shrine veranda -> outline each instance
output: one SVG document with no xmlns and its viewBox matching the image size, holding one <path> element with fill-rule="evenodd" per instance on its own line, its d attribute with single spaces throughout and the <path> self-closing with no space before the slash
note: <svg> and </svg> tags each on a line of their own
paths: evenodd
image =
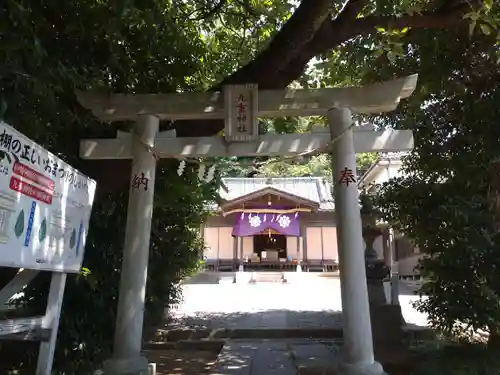
<svg viewBox="0 0 500 375">
<path fill-rule="evenodd" d="M 417 75 L 403 78 L 358 88 L 340 88 L 309 90 L 258 90 L 257 85 L 237 85 L 224 87 L 221 93 L 193 93 L 137 95 L 77 93 L 80 103 L 102 121 L 137 121 L 132 134 L 118 133 L 115 139 L 87 139 L 80 142 L 80 156 L 85 159 L 132 159 L 129 203 L 113 356 L 105 363 L 104 370 L 107 375 L 141 374 L 147 372 L 148 362 L 141 356 L 144 301 L 153 204 L 156 163 L 158 158 L 172 158 L 187 160 L 225 156 L 289 156 L 328 151 L 332 155 L 335 207 L 338 252 L 344 321 L 343 334 L 345 345 L 344 360 L 339 370 L 341 374 L 383 374 L 382 366 L 374 360 L 371 325 L 367 291 L 362 232 L 356 178 L 356 152 L 383 152 L 412 150 L 413 146 L 412 132 L 405 130 L 389 130 L 375 131 L 368 127 L 355 127 L 351 113 L 379 113 L 395 110 L 401 99 L 409 97 L 416 87 Z M 329 127 L 322 132 L 280 135 L 259 135 L 257 118 L 262 117 L 280 117 L 285 116 L 327 116 Z M 159 132 L 159 120 L 178 120 L 183 119 L 224 119 L 226 136 L 177 138 L 174 131 Z"/>
</svg>

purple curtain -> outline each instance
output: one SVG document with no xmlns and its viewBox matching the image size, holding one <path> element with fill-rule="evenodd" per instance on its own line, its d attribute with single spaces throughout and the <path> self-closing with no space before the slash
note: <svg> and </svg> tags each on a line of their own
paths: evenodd
<svg viewBox="0 0 500 375">
<path fill-rule="evenodd" d="M 240 213 L 237 217 L 232 233 L 233 236 L 251 236 L 259 233 L 267 229 L 271 229 L 281 234 L 289 236 L 300 236 L 300 228 L 299 213 L 283 214 L 257 213 Z"/>
</svg>

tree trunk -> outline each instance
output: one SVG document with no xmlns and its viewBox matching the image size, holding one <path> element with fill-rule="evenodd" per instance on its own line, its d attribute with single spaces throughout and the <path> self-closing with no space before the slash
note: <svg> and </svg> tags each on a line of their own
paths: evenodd
<svg viewBox="0 0 500 375">
<path fill-rule="evenodd" d="M 494 218 L 496 230 L 500 230 L 500 160 L 496 160 L 491 163 L 489 178 L 490 184 L 488 198 L 490 205 L 490 211 Z M 489 348 L 496 349 L 500 349 L 500 326 L 489 326 L 489 335 L 487 344 Z"/>
<path fill-rule="evenodd" d="M 488 349 L 492 349 L 496 351 L 500 349 L 500 328 L 498 327 L 497 327 L 492 329 L 490 327 L 490 332 L 487 343 Z"/>
</svg>

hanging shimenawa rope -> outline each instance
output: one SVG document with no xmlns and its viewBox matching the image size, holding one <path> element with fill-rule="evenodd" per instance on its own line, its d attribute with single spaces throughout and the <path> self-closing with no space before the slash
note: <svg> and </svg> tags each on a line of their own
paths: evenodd
<svg viewBox="0 0 500 375">
<path fill-rule="evenodd" d="M 192 158 L 184 158 L 166 153 L 161 153 L 157 151 L 155 147 L 147 144 L 139 137 L 137 137 L 140 143 L 145 146 L 152 155 L 158 160 L 164 158 L 176 159 L 180 161 L 177 173 L 180 177 L 183 174 L 187 164 L 192 164 L 199 165 L 198 177 L 200 181 L 211 182 L 215 176 L 215 172 L 219 163 L 212 161 L 212 162 L 203 160 L 203 161 Z M 324 147 L 318 147 L 312 150 L 306 151 L 292 156 L 288 156 L 277 158 L 276 157 L 265 161 L 249 163 L 247 166 L 260 167 L 258 166 L 269 165 L 285 161 L 289 161 L 307 156 L 310 156 L 328 149 L 344 135 L 349 130 L 355 127 L 356 123 L 354 121 L 350 126 L 343 130 L 340 134 L 335 137 Z M 241 166 L 245 163 L 235 163 Z M 209 166 L 208 171 L 207 166 Z"/>
</svg>

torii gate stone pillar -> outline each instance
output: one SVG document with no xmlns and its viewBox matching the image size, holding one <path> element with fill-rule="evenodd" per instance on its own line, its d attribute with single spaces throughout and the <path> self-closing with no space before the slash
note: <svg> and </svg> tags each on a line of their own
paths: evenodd
<svg viewBox="0 0 500 375">
<path fill-rule="evenodd" d="M 383 374 L 382 366 L 374 360 L 374 356 L 364 254 L 364 244 L 362 234 L 362 224 L 359 206 L 358 186 L 355 181 L 356 171 L 356 158 L 353 139 L 353 132 L 350 127 L 353 122 L 350 109 L 345 107 L 339 107 L 328 110 L 328 120 L 332 137 L 339 139 L 333 144 L 332 163 L 332 168 L 337 226 L 337 234 L 343 317 L 343 335 L 345 346 L 343 369 L 340 369 L 342 374 Z"/>
<path fill-rule="evenodd" d="M 132 177 L 130 186 L 125 238 L 119 294 L 114 344 L 114 358 L 104 363 L 104 371 L 106 375 L 136 374 L 147 375 L 148 363 L 147 358 L 141 357 L 143 324 L 151 227 L 153 208 L 156 165 L 156 157 L 147 148 L 154 147 L 155 139 L 159 129 L 159 117 L 151 115 L 140 115 L 134 127 L 134 136 L 131 144 L 133 156 L 131 173 Z"/>
<path fill-rule="evenodd" d="M 224 87 L 224 93 L 199 93 L 136 95 L 77 93 L 80 103 L 103 121 L 136 120 L 136 124 L 133 134 L 118 132 L 116 139 L 89 139 L 80 141 L 80 156 L 85 159 L 133 159 L 125 243 L 113 358 L 105 363 L 105 375 L 147 375 L 147 360 L 141 357 L 142 331 L 155 177 L 156 157 L 197 158 L 237 156 L 287 156 L 324 151 L 328 152 L 332 146 L 334 190 L 336 209 L 344 332 L 344 361 L 338 373 L 346 375 L 383 375 L 383 368 L 374 359 L 363 244 L 357 186 L 355 153 L 404 151 L 413 149 L 413 134 L 407 130 L 391 130 L 375 131 L 369 127 L 354 127 L 351 111 L 358 113 L 380 113 L 394 110 L 401 99 L 410 96 L 416 85 L 417 75 L 359 88 L 337 88 L 310 90 L 258 90 L 257 85 L 239 85 Z M 315 133 L 276 135 L 258 133 L 258 117 L 313 116 L 328 115 L 330 131 Z M 225 119 L 225 137 L 176 138 L 172 131 L 158 132 L 159 119 L 175 120 L 184 119 Z"/>
</svg>

